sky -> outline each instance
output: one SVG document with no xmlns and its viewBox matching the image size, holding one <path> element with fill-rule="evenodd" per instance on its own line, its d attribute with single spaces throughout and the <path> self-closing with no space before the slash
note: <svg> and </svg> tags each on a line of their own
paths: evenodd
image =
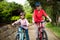
<svg viewBox="0 0 60 40">
<path fill-rule="evenodd" d="M 16 3 L 24 5 L 26 1 L 27 0 L 7 0 L 7 2 L 16 2 Z"/>
</svg>

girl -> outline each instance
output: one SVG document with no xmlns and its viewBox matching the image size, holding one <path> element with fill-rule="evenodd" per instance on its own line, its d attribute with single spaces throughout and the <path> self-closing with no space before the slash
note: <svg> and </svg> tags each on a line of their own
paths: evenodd
<svg viewBox="0 0 60 40">
<path fill-rule="evenodd" d="M 38 31 L 39 33 L 38 29 L 40 26 L 41 25 L 44 27 L 44 22 L 43 24 L 44 21 L 43 16 L 47 18 L 49 18 L 47 19 L 51 22 L 52 21 L 50 17 L 46 14 L 45 10 L 42 9 L 40 2 L 36 2 L 35 5 L 36 9 L 34 9 L 33 18 L 32 16 L 33 20 L 32 22 L 35 23 L 35 27 L 36 35 L 36 40 L 38 40 Z M 42 22 L 43 23 L 41 23 L 41 22 Z"/>
<path fill-rule="evenodd" d="M 25 18 L 25 14 L 26 13 L 22 12 L 20 14 L 20 19 L 13 23 L 12 25 L 19 24 L 20 23 L 21 28 L 25 30 L 26 38 L 26 40 L 29 40 L 28 28 L 29 23 L 27 19 Z"/>
</svg>

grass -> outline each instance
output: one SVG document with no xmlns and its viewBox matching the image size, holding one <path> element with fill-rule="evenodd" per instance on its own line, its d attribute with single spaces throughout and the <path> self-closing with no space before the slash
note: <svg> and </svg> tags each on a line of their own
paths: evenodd
<svg viewBox="0 0 60 40">
<path fill-rule="evenodd" d="M 48 29 L 49 28 L 52 32 L 53 31 L 54 34 L 59 38 L 60 38 L 60 27 L 52 25 L 53 24 L 49 23 L 46 25 Z"/>
</svg>

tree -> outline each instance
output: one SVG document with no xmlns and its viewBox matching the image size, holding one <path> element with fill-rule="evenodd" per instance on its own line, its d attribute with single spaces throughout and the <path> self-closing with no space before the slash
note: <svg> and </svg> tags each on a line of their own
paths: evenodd
<svg viewBox="0 0 60 40">
<path fill-rule="evenodd" d="M 29 3 L 27 2 L 29 1 L 26 1 L 23 7 L 25 12 L 27 13 L 31 13 L 32 11 L 32 9 Z"/>
<path fill-rule="evenodd" d="M 51 17 L 52 18 L 52 22 L 53 24 L 57 25 L 58 18 L 60 16 L 60 8 L 59 8 L 60 7 L 59 3 L 60 4 L 60 0 L 26 0 L 29 1 L 29 2 L 32 8 L 34 9 L 36 7 L 34 6 L 35 2 L 40 2 L 42 6 L 45 9 L 45 11 L 48 12 L 46 11 L 47 9 L 46 8 L 48 8 L 49 10 L 48 11 L 52 12 L 49 14 Z M 51 11 L 50 11 L 50 8 L 51 8 Z M 49 8 L 48 7 L 49 7 Z"/>
<path fill-rule="evenodd" d="M 1 1 L 0 4 L 0 24 L 2 22 L 6 23 L 7 22 L 11 22 L 11 17 L 17 14 L 18 14 L 19 8 L 21 10 L 22 9 L 23 11 L 23 6 L 15 3 L 16 2 L 10 3 L 9 3 L 5 1 Z M 16 13 L 15 14 L 15 12 L 16 12 Z"/>
<path fill-rule="evenodd" d="M 0 0 L 0 1 L 4 1 L 2 0 Z"/>
</svg>

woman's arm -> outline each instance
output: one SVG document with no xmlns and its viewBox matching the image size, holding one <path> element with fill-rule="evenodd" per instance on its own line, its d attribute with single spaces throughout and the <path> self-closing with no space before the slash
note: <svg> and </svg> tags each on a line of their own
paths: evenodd
<svg viewBox="0 0 60 40">
<path fill-rule="evenodd" d="M 48 18 L 50 22 L 52 22 L 51 18 L 48 16 L 46 17 Z"/>
<path fill-rule="evenodd" d="M 35 9 L 32 16 L 32 23 L 36 23 L 34 21 L 35 17 L 36 13 L 35 15 Z"/>
</svg>

